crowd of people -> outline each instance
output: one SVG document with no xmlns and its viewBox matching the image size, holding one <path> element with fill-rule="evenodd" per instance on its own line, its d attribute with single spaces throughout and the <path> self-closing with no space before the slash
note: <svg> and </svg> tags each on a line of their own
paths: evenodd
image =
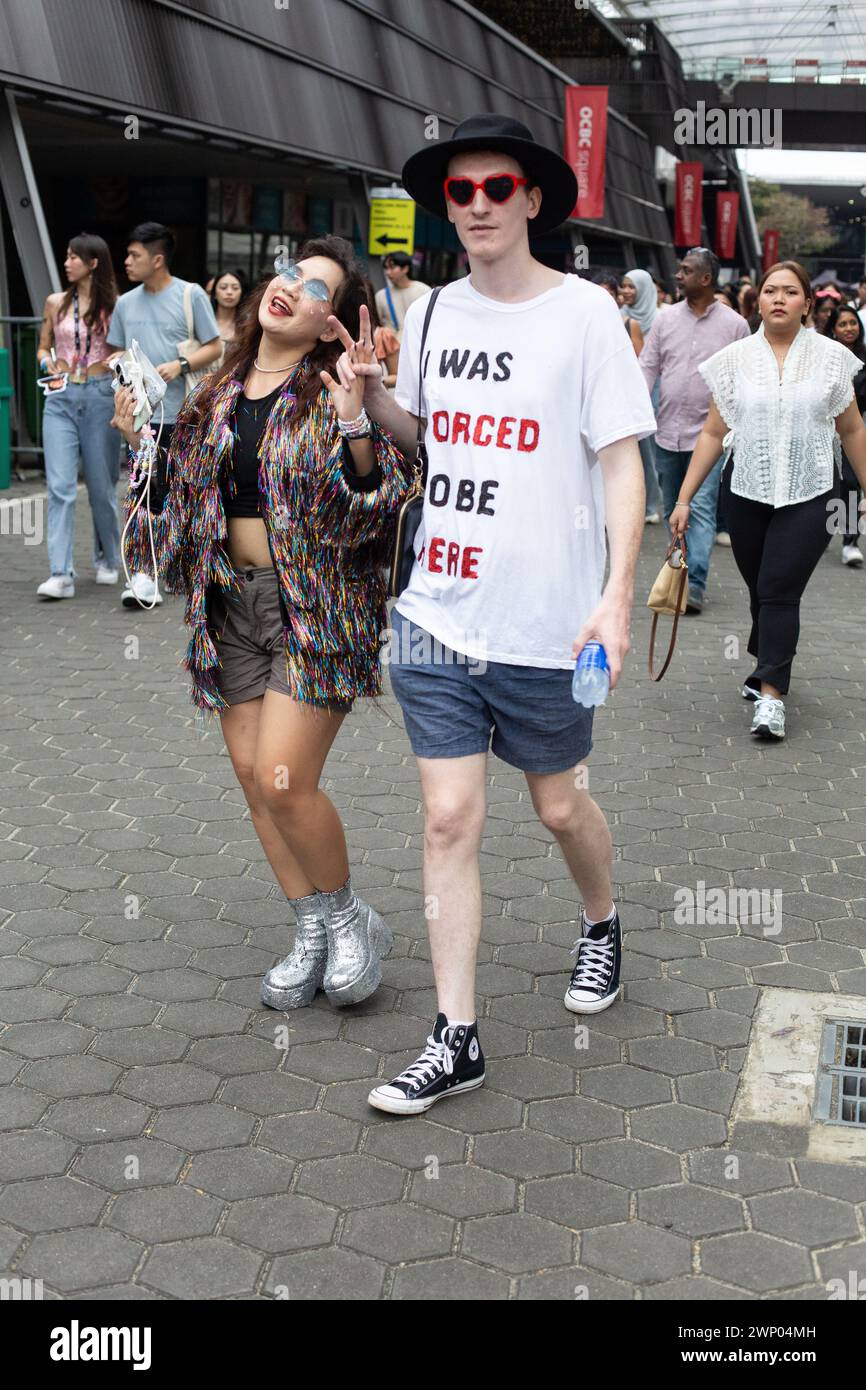
<svg viewBox="0 0 866 1390">
<path fill-rule="evenodd" d="M 584 775 L 595 713 L 572 696 L 574 662 L 592 640 L 602 645 L 613 690 L 629 650 L 634 577 L 645 524 L 664 515 L 674 535 L 689 534 L 689 610 L 702 611 L 720 510 L 749 596 L 754 670 L 743 679 L 755 738 L 781 739 L 803 589 L 830 539 L 829 506 L 846 486 L 855 500 L 845 544 L 857 548 L 859 493 L 866 485 L 862 314 L 839 302 L 820 328 L 811 283 L 800 265 L 784 260 L 733 296 L 718 288 L 719 261 L 704 247 L 690 249 L 677 269 L 677 303 L 641 267 L 603 284 L 552 269 L 533 256 L 528 237 L 558 226 L 575 206 L 573 170 L 513 118 L 472 116 L 407 160 L 403 186 L 427 213 L 450 221 L 468 257 L 470 274 L 433 291 L 412 278 L 408 257 L 388 257 L 386 287 L 375 295 L 348 242 L 334 235 L 312 238 L 249 293 L 239 273 L 221 269 L 206 292 L 171 275 L 172 233 L 155 223 L 132 231 L 125 269 L 136 287 L 118 298 L 103 244 L 80 236 L 69 245 L 66 295 L 49 298 L 40 350 L 44 370 L 65 384 L 45 405 L 52 597 L 71 595 L 74 463 L 83 448 L 103 583 L 117 582 L 116 441 L 119 429 L 132 452 L 124 557 L 133 578 L 123 601 L 149 607 L 166 592 L 183 595 L 190 638 L 185 661 L 196 707 L 217 717 L 261 846 L 297 921 L 291 952 L 263 977 L 261 1002 L 279 1011 L 308 1006 L 321 989 L 335 1008 L 361 1002 L 377 989 L 393 936 L 381 914 L 354 891 L 341 817 L 320 785 L 325 759 L 353 702 L 382 693 L 382 633 L 391 632 L 390 677 L 419 771 L 425 823 L 423 879 L 439 1011 L 415 1062 L 369 1094 L 372 1107 L 407 1116 L 485 1081 L 474 995 L 482 897 L 480 862 L 489 750 L 523 773 L 536 815 L 555 837 L 583 902 L 563 1006 L 581 1016 L 609 1008 L 619 996 L 623 928 L 612 888 L 612 836 Z M 135 338 L 166 384 L 158 441 L 128 386 L 111 395 L 111 362 Z M 388 612 L 385 578 L 399 516 L 413 491 L 419 441 L 424 468 L 423 512 L 409 575 Z"/>
</svg>

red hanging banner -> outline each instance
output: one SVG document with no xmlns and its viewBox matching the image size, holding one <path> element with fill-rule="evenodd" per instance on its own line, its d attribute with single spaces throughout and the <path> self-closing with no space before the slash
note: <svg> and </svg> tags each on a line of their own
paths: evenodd
<svg viewBox="0 0 866 1390">
<path fill-rule="evenodd" d="M 729 260 L 735 257 L 736 233 L 740 196 L 739 192 L 721 192 L 717 195 L 716 210 L 715 250 L 720 259 Z"/>
<path fill-rule="evenodd" d="M 604 213 L 605 171 L 608 101 L 608 87 L 568 86 L 565 95 L 565 132 L 564 157 L 574 171 L 578 184 L 578 196 L 572 216 L 587 219 L 602 218 Z"/>
<path fill-rule="evenodd" d="M 779 231 L 775 229 L 768 229 L 764 231 L 763 242 L 763 260 L 762 271 L 766 272 L 770 267 L 778 262 L 779 256 Z"/>
<path fill-rule="evenodd" d="M 699 244 L 702 212 L 702 183 L 703 167 L 700 162 L 679 162 L 676 167 L 676 194 L 674 240 L 675 246 L 690 247 Z"/>
</svg>

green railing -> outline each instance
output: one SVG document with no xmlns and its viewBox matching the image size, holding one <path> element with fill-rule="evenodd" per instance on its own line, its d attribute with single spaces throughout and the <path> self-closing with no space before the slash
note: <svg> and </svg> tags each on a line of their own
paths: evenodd
<svg viewBox="0 0 866 1390">
<path fill-rule="evenodd" d="M 0 489 L 9 488 L 13 464 L 18 474 L 24 466 L 43 468 L 42 427 L 43 395 L 37 384 L 39 373 L 36 357 L 41 319 L 28 317 L 0 317 Z"/>
</svg>

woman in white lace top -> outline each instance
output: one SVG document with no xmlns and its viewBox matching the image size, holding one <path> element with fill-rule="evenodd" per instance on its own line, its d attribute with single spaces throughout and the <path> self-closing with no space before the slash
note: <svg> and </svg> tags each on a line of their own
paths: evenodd
<svg viewBox="0 0 866 1390">
<path fill-rule="evenodd" d="M 734 558 L 749 590 L 752 621 L 748 650 L 757 662 L 741 693 L 757 703 L 750 732 L 761 739 L 785 737 L 784 695 L 788 693 L 792 661 L 798 644 L 800 601 L 808 581 L 833 533 L 843 446 L 862 488 L 866 488 L 866 433 L 851 381 L 863 364 L 842 344 L 803 327 L 811 301 L 811 283 L 800 264 L 787 260 L 770 267 L 758 285 L 761 326 L 753 336 L 732 343 L 698 366 L 712 393 L 709 414 L 697 442 L 670 522 L 673 533 L 683 534 L 688 526 L 690 502 L 723 448 L 726 460 L 721 483 Z"/>
</svg>

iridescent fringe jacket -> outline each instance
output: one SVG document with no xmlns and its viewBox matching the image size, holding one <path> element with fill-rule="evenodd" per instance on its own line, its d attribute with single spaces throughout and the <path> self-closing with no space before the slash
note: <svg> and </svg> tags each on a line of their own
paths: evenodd
<svg viewBox="0 0 866 1390">
<path fill-rule="evenodd" d="M 259 497 L 279 584 L 288 686 L 295 699 L 317 703 L 382 694 L 379 649 L 387 623 L 385 568 L 390 557 L 397 511 L 411 487 L 412 470 L 388 434 L 373 423 L 374 469 L 368 479 L 351 475 L 351 459 L 339 433 L 329 393 L 325 387 L 299 420 L 292 420 L 296 387 L 307 364 L 302 363 L 275 400 L 259 446 Z M 197 423 L 195 401 L 205 382 L 188 397 L 177 418 L 167 458 L 167 494 L 161 512 L 150 514 L 160 582 L 165 591 L 186 596 L 185 622 L 193 631 L 183 663 L 192 676 L 192 703 L 210 714 L 229 708 L 216 683 L 219 637 L 208 621 L 214 587 L 240 590 L 224 544 L 227 528 L 221 490 L 231 475 L 233 409 L 243 383 L 228 377 L 219 384 L 208 416 Z M 123 550 L 130 573 L 147 573 L 152 564 L 147 509 L 142 505 L 127 533 Z M 127 516 L 141 492 L 131 484 L 126 498 Z"/>
</svg>

